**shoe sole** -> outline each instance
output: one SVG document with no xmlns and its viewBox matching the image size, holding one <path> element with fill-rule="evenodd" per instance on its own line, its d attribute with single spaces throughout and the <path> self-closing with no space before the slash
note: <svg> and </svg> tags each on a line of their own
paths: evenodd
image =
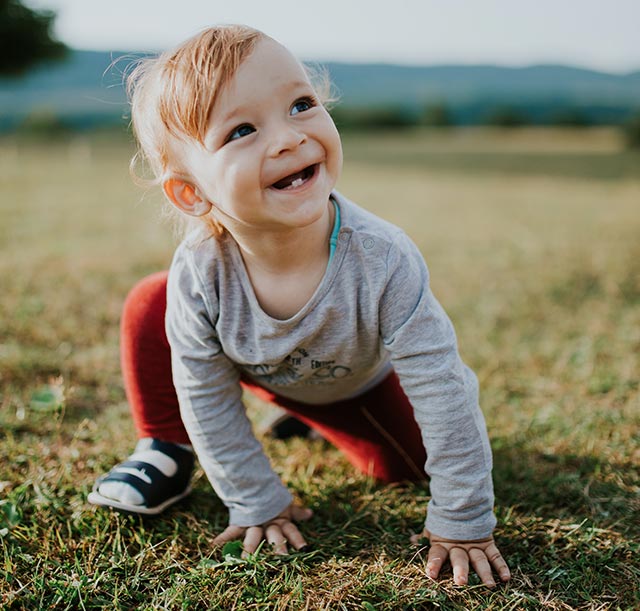
<svg viewBox="0 0 640 611">
<path fill-rule="evenodd" d="M 86 500 L 91 504 L 106 507 L 119 511 L 132 514 L 151 515 L 157 515 L 161 513 L 170 506 L 183 499 L 191 493 L 192 489 L 189 485 L 183 492 L 176 496 L 170 498 L 158 505 L 153 507 L 148 507 L 141 505 L 132 505 L 123 503 L 103 496 L 96 491 L 90 492 Z"/>
</svg>

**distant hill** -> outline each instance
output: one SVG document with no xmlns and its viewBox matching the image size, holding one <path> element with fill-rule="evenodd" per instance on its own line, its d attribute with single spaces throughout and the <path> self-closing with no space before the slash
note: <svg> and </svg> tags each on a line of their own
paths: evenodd
<svg viewBox="0 0 640 611">
<path fill-rule="evenodd" d="M 519 109 L 534 122 L 543 122 L 557 113 L 571 109 L 584 113 L 585 119 L 598 123 L 619 123 L 625 121 L 631 113 L 640 109 L 640 71 L 624 75 L 618 75 L 559 65 L 541 65 L 521 68 L 449 65 L 417 67 L 374 64 L 362 65 L 328 63 L 327 67 L 346 105 L 403 105 L 409 112 L 440 101 L 450 108 L 455 123 L 482 123 L 492 111 L 507 108 Z"/>
<path fill-rule="evenodd" d="M 454 123 L 467 124 L 484 122 L 492 111 L 508 108 L 521 112 L 531 122 L 546 122 L 560 111 L 579 111 L 587 123 L 621 123 L 640 108 L 640 71 L 624 75 L 611 74 L 566 66 L 546 65 L 517 68 L 490 66 L 427 66 L 421 67 L 378 64 L 325 63 L 339 95 L 341 107 L 349 108 L 358 107 L 370 108 L 393 107 L 417 115 L 429 104 L 445 104 Z M 0 79 L 0 130 L 8 130 L 18 125 L 34 113 L 47 114 L 75 127 L 86 127 L 106 123 L 122 123 L 128 112 L 122 80 L 127 65 L 140 54 L 74 51 L 65 63 L 41 67 L 19 80 Z"/>
<path fill-rule="evenodd" d="M 115 59 L 126 54 L 86 51 L 72 51 L 66 61 L 37 68 L 20 79 L 0 79 L 0 129 L 5 129 L 17 125 L 27 117 L 35 113 L 49 113 L 75 126 L 98 124 L 106 122 L 120 122 L 127 109 L 126 99 L 122 82 L 122 76 L 118 74 L 118 70 L 122 70 L 121 62 L 113 63 Z"/>
</svg>

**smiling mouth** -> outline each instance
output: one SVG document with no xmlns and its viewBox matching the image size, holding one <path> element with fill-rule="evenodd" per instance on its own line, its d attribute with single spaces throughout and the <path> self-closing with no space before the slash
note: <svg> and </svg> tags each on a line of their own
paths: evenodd
<svg viewBox="0 0 640 611">
<path fill-rule="evenodd" d="M 314 176 L 318 164 L 314 164 L 307 167 L 300 171 L 287 176 L 274 183 L 272 187 L 279 190 L 283 190 L 294 189 L 301 186 Z"/>
</svg>

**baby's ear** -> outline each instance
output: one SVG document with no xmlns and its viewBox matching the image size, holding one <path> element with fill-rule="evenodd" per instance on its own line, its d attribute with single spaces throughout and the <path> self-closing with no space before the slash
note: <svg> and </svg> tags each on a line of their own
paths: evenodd
<svg viewBox="0 0 640 611">
<path fill-rule="evenodd" d="M 212 204 L 205 199 L 201 198 L 193 185 L 183 180 L 176 178 L 169 178 L 163 182 L 163 189 L 166 195 L 173 205 L 183 212 L 189 215 L 198 217 L 206 214 L 212 209 Z"/>
</svg>

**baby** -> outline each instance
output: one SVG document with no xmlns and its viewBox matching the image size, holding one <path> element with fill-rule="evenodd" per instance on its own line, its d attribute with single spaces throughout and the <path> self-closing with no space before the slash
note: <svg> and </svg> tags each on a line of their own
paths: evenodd
<svg viewBox="0 0 640 611">
<path fill-rule="evenodd" d="M 511 575 L 492 538 L 494 526 L 491 449 L 478 402 L 478 379 L 460 360 L 453 325 L 429 289 L 429 272 L 419 251 L 402 230 L 374 216 L 335 191 L 343 160 L 339 134 L 305 68 L 282 45 L 260 32 L 240 25 L 209 28 L 174 50 L 142 64 L 132 76 L 132 118 L 140 148 L 172 205 L 186 218 L 199 220 L 177 249 L 170 270 L 148 277 L 135 287 L 125 303 L 122 326 L 122 361 L 126 389 L 140 440 L 133 455 L 97 481 L 89 502 L 143 514 L 157 514 L 189 493 L 194 450 L 215 491 L 229 510 L 229 525 L 215 543 L 242 538 L 245 554 L 253 553 L 264 538 L 280 553 L 307 546 L 297 524 L 313 515 L 311 510 L 295 503 L 256 440 L 242 403 L 243 389 L 280 406 L 339 448 L 356 468 L 384 482 L 430 478 L 431 497 L 423 536 L 429 538 L 428 575 L 436 579 L 444 562 L 450 560 L 456 584 L 466 584 L 470 563 L 485 584 L 495 586 L 492 568 L 504 582 Z"/>
</svg>

